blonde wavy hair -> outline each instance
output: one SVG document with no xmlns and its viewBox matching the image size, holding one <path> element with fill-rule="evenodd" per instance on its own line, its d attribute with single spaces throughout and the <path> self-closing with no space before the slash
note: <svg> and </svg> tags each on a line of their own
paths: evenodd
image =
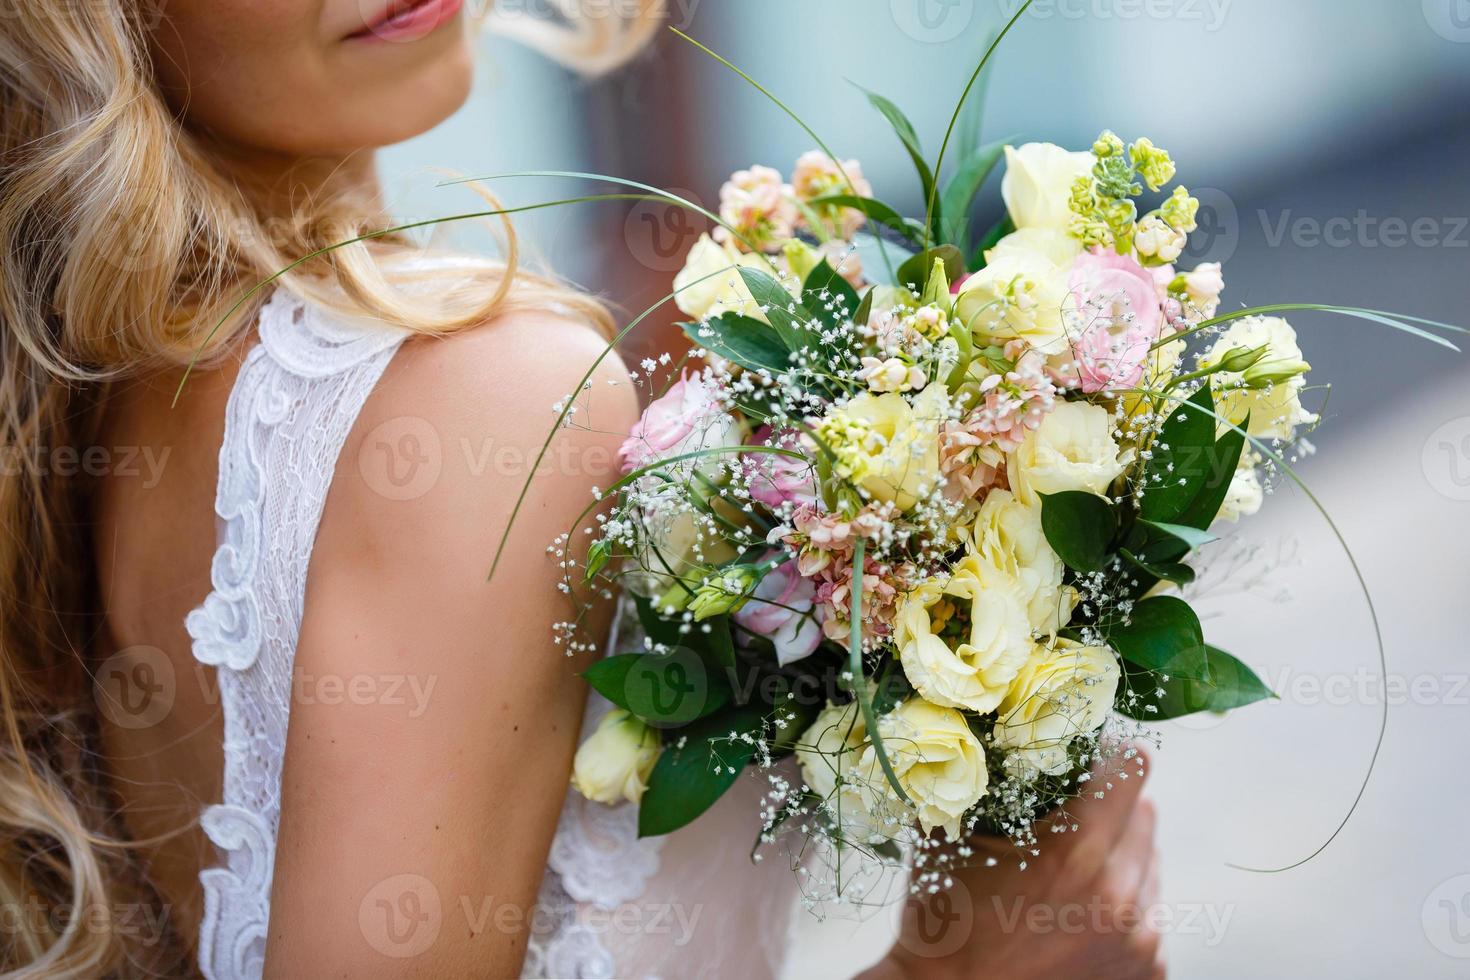
<svg viewBox="0 0 1470 980">
<path fill-rule="evenodd" d="M 147 948 L 114 929 L 88 928 L 87 911 L 137 904 L 162 910 L 123 827 L 101 755 L 88 649 L 102 618 L 88 532 L 89 500 L 84 482 L 18 463 L 41 451 L 90 445 L 114 384 L 119 380 L 233 350 L 251 331 L 253 306 L 213 330 L 247 288 L 315 250 L 390 227 L 387 218 L 362 201 L 339 195 L 301 202 L 287 221 L 270 220 L 221 168 L 205 142 L 180 124 L 155 87 L 140 6 L 135 0 L 45 3 L 26 0 L 0 18 L 0 538 L 0 973 L 29 977 L 186 972 L 189 941 L 179 938 Z M 393 233 L 340 248 L 291 272 L 283 282 L 321 303 L 439 335 L 466 329 L 512 309 L 557 306 L 607 329 L 610 317 L 598 302 L 551 278 L 520 270 L 515 236 L 507 223 L 505 261 L 485 264 L 472 284 L 431 308 L 413 300 L 388 259 L 417 247 Z M 639 0 L 582 20 L 575 4 L 554 0 L 555 23 L 492 13 L 488 25 L 588 72 L 606 72 L 631 58 L 658 26 L 665 0 Z"/>
</svg>

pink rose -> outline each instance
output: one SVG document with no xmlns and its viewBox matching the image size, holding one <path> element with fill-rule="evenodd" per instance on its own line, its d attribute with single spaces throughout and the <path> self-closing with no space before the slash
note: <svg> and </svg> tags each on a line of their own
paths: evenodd
<svg viewBox="0 0 1470 980">
<path fill-rule="evenodd" d="M 733 421 L 718 403 L 715 389 L 700 376 L 686 373 L 661 397 L 650 404 L 619 450 L 618 459 L 625 474 L 664 459 L 700 449 L 731 445 L 730 439 L 734 431 Z"/>
<path fill-rule="evenodd" d="M 1165 315 L 1155 276 L 1132 258 L 1107 248 L 1082 253 L 1073 264 L 1069 286 L 1076 327 L 1071 341 L 1077 381 L 1085 393 L 1136 387 L 1143 376 L 1149 349 L 1160 337 Z"/>
<path fill-rule="evenodd" d="M 748 453 L 743 456 L 746 478 L 752 499 L 774 510 L 779 510 L 783 504 L 789 503 L 797 506 L 815 503 L 816 491 L 812 463 L 773 453 Z M 761 445 L 771 445 L 771 428 L 763 427 L 754 434 L 754 441 Z M 795 438 L 787 438 L 778 443 L 784 448 L 798 448 Z"/>
<path fill-rule="evenodd" d="M 812 611 L 817 588 L 812 581 L 801 577 L 792 562 L 786 562 L 767 573 L 757 586 L 750 600 L 731 617 L 738 625 L 752 633 L 769 638 L 775 646 L 778 662 L 783 667 L 811 655 L 822 642 L 822 628 Z"/>
</svg>

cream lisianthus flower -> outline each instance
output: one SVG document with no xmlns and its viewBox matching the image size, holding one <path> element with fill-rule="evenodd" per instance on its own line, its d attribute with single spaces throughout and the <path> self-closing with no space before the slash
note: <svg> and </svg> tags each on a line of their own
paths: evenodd
<svg viewBox="0 0 1470 980">
<path fill-rule="evenodd" d="M 1242 517 L 1252 516 L 1260 510 L 1264 501 L 1264 488 L 1257 468 L 1262 458 L 1252 450 L 1248 449 L 1243 452 L 1216 519 L 1234 523 Z"/>
<path fill-rule="evenodd" d="M 871 844 L 892 839 L 911 819 L 889 784 L 870 747 L 869 734 L 859 706 L 855 701 L 844 705 L 828 705 L 801 737 L 795 748 L 795 754 L 805 783 L 821 801 L 825 815 L 833 821 L 843 840 Z"/>
<path fill-rule="evenodd" d="M 1057 639 L 1049 646 L 1039 646 L 1017 676 L 999 707 L 991 738 L 995 746 L 1010 750 L 1006 765 L 1051 775 L 1065 774 L 1071 764 L 1068 751 L 1074 737 L 1093 733 L 1103 724 L 1114 702 L 1121 672 L 1115 655 L 1106 648 L 1082 645 L 1066 639 Z"/>
<path fill-rule="evenodd" d="M 1026 594 L 1017 579 L 988 560 L 972 554 L 963 559 L 945 577 L 928 580 L 902 598 L 895 617 L 894 641 L 907 679 L 924 698 L 944 707 L 966 708 L 983 714 L 994 709 L 1030 653 L 1032 629 Z"/>
<path fill-rule="evenodd" d="M 856 701 L 843 705 L 829 705 L 821 711 L 799 740 L 794 753 L 806 784 L 817 796 L 825 800 L 833 796 L 837 790 L 839 778 L 857 763 L 859 754 L 867 741 L 867 732 L 864 718 Z"/>
<path fill-rule="evenodd" d="M 996 255 L 987 266 L 964 281 L 956 298 L 956 314 L 982 344 L 1003 344 L 1012 340 L 1023 340 L 1048 355 L 1060 354 L 1068 348 L 1063 314 L 1068 302 L 1069 268 L 1055 263 L 1050 255 L 1019 242 Z"/>
<path fill-rule="evenodd" d="M 948 395 L 943 385 L 928 385 L 911 404 L 900 393 L 859 394 L 820 423 L 817 430 L 838 458 L 838 470 L 844 478 L 852 480 L 880 502 L 892 502 L 902 510 L 909 510 L 923 497 L 940 487 L 938 433 L 949 412 Z"/>
<path fill-rule="evenodd" d="M 679 309 L 688 316 L 702 320 L 730 311 L 763 320 L 765 316 L 740 277 L 738 266 L 770 270 L 766 260 L 757 254 L 743 253 L 730 244 L 722 245 L 706 234 L 691 248 L 684 267 L 674 278 L 675 302 Z"/>
<path fill-rule="evenodd" d="M 1012 220 L 1018 229 L 1039 228 L 1066 230 L 1071 222 L 1070 198 L 1076 179 L 1090 174 L 1097 160 L 1089 152 L 1072 152 L 1051 143 L 1029 143 L 1018 147 L 1006 147 L 1007 168 L 1002 183 L 1002 195 Z"/>
<path fill-rule="evenodd" d="M 879 721 L 883 742 L 897 779 L 914 806 L 921 827 L 926 834 L 941 826 L 950 840 L 960 839 L 964 815 L 983 797 L 988 787 L 988 770 L 983 747 L 960 712 L 928 702 L 922 698 L 911 698 Z M 859 769 L 875 774 L 872 787 L 892 793 L 871 746 L 864 751 Z"/>
<path fill-rule="evenodd" d="M 1238 423 L 1250 413 L 1249 434 L 1259 439 L 1289 439 L 1296 427 L 1317 422 L 1318 416 L 1303 409 L 1299 396 L 1306 384 L 1304 375 L 1311 367 L 1304 360 L 1294 330 L 1286 320 L 1278 317 L 1248 317 L 1234 322 L 1216 341 L 1203 364 L 1216 363 L 1231 351 L 1267 346 L 1268 351 L 1264 358 L 1242 373 L 1222 372 L 1212 376 L 1218 414 Z M 1228 428 L 1221 422 L 1221 432 Z"/>
<path fill-rule="evenodd" d="M 660 751 L 658 734 L 624 709 L 614 709 L 603 718 L 594 732 L 579 748 L 575 756 L 571 781 L 574 788 L 586 798 L 600 803 L 613 804 L 625 800 L 635 803 L 640 801 Z"/>
<path fill-rule="evenodd" d="M 1007 490 L 994 489 L 986 497 L 972 528 L 974 552 L 1013 577 L 1026 597 L 1029 623 L 1036 633 L 1052 636 L 1069 621 L 1078 598 L 1074 590 L 1063 587 L 1064 565 L 1048 543 L 1042 525 L 1039 508 L 1026 505 Z"/>
<path fill-rule="evenodd" d="M 1015 254 L 1026 254 L 1043 256 L 1056 267 L 1069 270 L 1084 250 L 1083 242 L 1061 229 L 1037 227 L 1019 229 L 1000 239 L 985 255 L 987 264 Z"/>
<path fill-rule="evenodd" d="M 1010 485 L 1016 496 L 1028 505 L 1039 506 L 1040 495 L 1073 490 L 1082 490 L 1102 495 L 1126 467 L 1126 461 L 1120 458 L 1120 448 L 1115 438 L 1112 414 L 1105 408 L 1085 402 L 1059 402 L 1037 429 L 1029 432 L 1018 451 L 1009 459 L 1008 472 Z"/>
</svg>

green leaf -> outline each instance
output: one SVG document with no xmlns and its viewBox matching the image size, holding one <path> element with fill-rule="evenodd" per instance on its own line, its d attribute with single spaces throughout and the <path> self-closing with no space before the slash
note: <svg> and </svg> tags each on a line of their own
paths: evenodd
<svg viewBox="0 0 1470 980">
<path fill-rule="evenodd" d="M 756 319 L 733 313 L 727 313 L 702 323 L 684 323 L 679 325 L 694 344 L 747 369 L 764 370 L 779 375 L 790 368 L 789 350 L 773 327 Z"/>
<path fill-rule="evenodd" d="M 819 319 L 829 327 L 836 328 L 848 321 L 857 322 L 856 315 L 861 303 L 856 291 L 824 258 L 808 275 L 803 287 L 802 302 L 805 307 L 814 312 Z"/>
<path fill-rule="evenodd" d="M 1204 711 L 1222 712 L 1274 697 L 1274 693 L 1250 668 L 1233 656 L 1215 647 L 1206 647 L 1213 672 L 1210 681 L 1170 675 L 1166 678 L 1127 662 L 1123 664 L 1124 674 L 1116 704 L 1120 713 L 1139 720 L 1166 720 Z"/>
<path fill-rule="evenodd" d="M 899 268 L 896 273 L 897 285 L 906 286 L 918 295 L 924 292 L 936 258 L 943 262 L 946 274 L 950 283 L 958 281 L 967 274 L 962 253 L 952 245 L 939 245 L 910 257 Z"/>
<path fill-rule="evenodd" d="M 589 548 L 586 563 L 584 581 L 590 583 L 606 565 L 610 558 L 610 546 L 606 540 L 598 539 Z"/>
<path fill-rule="evenodd" d="M 813 206 L 837 206 L 850 208 L 861 211 L 869 218 L 894 230 L 914 244 L 922 244 L 924 237 L 924 225 L 920 222 L 908 218 L 891 206 L 873 198 L 867 198 L 849 194 L 836 194 L 813 199 L 808 203 Z"/>
<path fill-rule="evenodd" d="M 923 198 L 926 202 L 930 199 L 935 183 L 934 176 L 925 158 L 919 138 L 913 124 L 898 106 L 883 96 L 866 89 L 862 89 L 871 104 L 885 116 L 903 144 L 915 166 L 921 181 Z M 939 216 L 936 212 L 936 224 Z"/>
<path fill-rule="evenodd" d="M 729 739 L 730 734 L 760 737 L 764 727 L 765 705 L 751 703 L 702 719 L 680 731 L 666 736 L 667 743 L 654 767 L 639 809 L 639 837 L 664 835 L 687 825 L 706 811 L 730 788 L 754 754 L 755 746 L 741 738 Z"/>
<path fill-rule="evenodd" d="M 853 322 L 864 327 L 870 320 L 874 304 L 874 295 L 877 287 L 870 287 L 864 295 L 853 317 Z"/>
<path fill-rule="evenodd" d="M 1187 603 L 1175 596 L 1158 596 L 1140 600 L 1133 607 L 1127 623 L 1116 622 L 1107 628 L 1108 641 L 1124 659 L 1147 670 L 1200 680 L 1211 680 L 1211 661 L 1203 639 L 1203 631 L 1198 617 Z"/>
<path fill-rule="evenodd" d="M 627 654 L 606 658 L 589 668 L 583 676 L 594 689 L 614 704 L 631 712 L 650 725 L 660 728 L 681 727 L 720 709 L 730 701 L 731 691 L 723 676 L 707 668 L 701 657 L 690 648 L 680 648 L 668 654 Z"/>
<path fill-rule="evenodd" d="M 971 221 L 970 213 L 975 199 L 987 179 L 1001 160 L 1009 140 L 1002 140 L 985 145 L 963 160 L 955 174 L 947 183 L 941 197 L 942 212 L 945 216 L 943 240 L 962 249 L 968 245 L 969 228 Z"/>
<path fill-rule="evenodd" d="M 732 670 L 737 666 L 730 621 L 728 616 L 717 616 L 708 620 L 710 643 L 709 648 L 716 666 L 723 669 Z"/>
<path fill-rule="evenodd" d="M 1244 430 L 1248 429 L 1249 417 L 1240 423 L 1240 432 L 1233 429 L 1225 434 L 1215 445 L 1211 455 L 1210 475 L 1201 491 L 1178 518 L 1177 523 L 1200 529 L 1207 529 L 1218 515 L 1229 489 L 1245 445 Z"/>
<path fill-rule="evenodd" d="M 1067 566 L 1077 571 L 1094 572 L 1103 569 L 1118 527 L 1117 515 L 1113 505 L 1103 497 L 1084 491 L 1065 491 L 1057 494 L 1042 494 L 1042 525 L 1049 544 Z"/>
<path fill-rule="evenodd" d="M 1189 399 L 1176 408 L 1163 423 L 1144 470 L 1144 494 L 1140 512 L 1144 519 L 1154 522 L 1172 522 L 1178 520 L 1206 486 L 1213 467 L 1216 421 L 1213 415 L 1214 403 L 1209 385 L 1204 385 Z"/>
<path fill-rule="evenodd" d="M 815 338 L 808 326 L 817 318 L 790 294 L 778 280 L 764 271 L 743 266 L 739 271 L 741 276 L 756 302 L 762 306 L 768 319 L 788 351 L 797 352 L 809 348 Z"/>
<path fill-rule="evenodd" d="M 1125 549 L 1118 551 L 1123 558 L 1155 579 L 1169 581 L 1181 586 L 1189 584 L 1195 580 L 1195 571 L 1187 565 L 1174 562 L 1151 562 L 1142 559 Z"/>
<path fill-rule="evenodd" d="M 676 646 L 683 641 L 679 631 L 679 623 L 666 619 L 655 610 L 653 600 L 642 596 L 634 596 L 633 598 L 639 623 L 644 633 L 655 643 L 667 646 Z"/>
</svg>

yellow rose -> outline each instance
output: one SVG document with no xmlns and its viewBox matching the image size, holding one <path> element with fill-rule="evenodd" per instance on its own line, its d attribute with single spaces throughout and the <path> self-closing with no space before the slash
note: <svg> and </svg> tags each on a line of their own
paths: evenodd
<svg viewBox="0 0 1470 980">
<path fill-rule="evenodd" d="M 1268 346 L 1266 357 L 1243 373 L 1220 372 L 1212 376 L 1216 399 L 1216 412 L 1238 424 L 1250 413 L 1249 434 L 1259 439 L 1289 439 L 1297 426 L 1316 422 L 1318 417 L 1302 408 L 1299 395 L 1306 385 L 1305 372 L 1311 367 L 1305 362 L 1294 330 L 1285 319 L 1274 317 L 1247 317 L 1233 323 L 1216 341 L 1204 363 L 1216 363 L 1232 350 Z M 1266 387 L 1239 388 L 1241 382 L 1274 377 Z M 1221 432 L 1228 430 L 1221 422 Z"/>
<path fill-rule="evenodd" d="M 739 274 L 738 267 L 749 267 L 771 271 L 766 261 L 759 255 L 739 252 L 733 245 L 719 245 L 706 233 L 691 249 L 684 267 L 674 278 L 675 303 L 684 314 L 700 321 L 732 310 L 764 321 L 764 316 Z"/>
<path fill-rule="evenodd" d="M 614 709 L 603 718 L 594 732 L 579 748 L 575 756 L 571 781 L 574 788 L 586 798 L 600 803 L 613 804 L 623 800 L 638 803 L 647 787 L 647 781 L 659 755 L 660 745 L 658 735 L 640 720 L 623 709 Z"/>
<path fill-rule="evenodd" d="M 919 694 L 938 705 L 968 709 L 984 713 L 994 709 L 1030 653 L 1032 628 L 1025 593 L 1016 579 L 994 564 L 971 554 L 957 564 L 947 577 L 929 580 L 903 597 L 896 612 L 894 638 L 906 676 Z"/>
<path fill-rule="evenodd" d="M 976 518 L 972 531 L 975 552 L 1013 577 L 1026 596 L 1029 622 L 1033 630 L 1051 636 L 1069 621 L 1077 600 L 1076 591 L 1062 588 L 1064 565 L 1048 543 L 1042 526 L 1039 508 L 1027 505 L 1005 490 L 995 489 L 988 494 Z"/>
<path fill-rule="evenodd" d="M 988 771 L 984 750 L 962 713 L 916 698 L 910 699 L 879 721 L 883 743 L 898 781 L 914 805 L 918 821 L 926 834 L 942 826 L 951 841 L 961 838 L 963 816 L 984 796 L 988 786 Z M 864 753 L 859 768 L 876 774 L 876 779 L 891 793 L 871 745 Z"/>
<path fill-rule="evenodd" d="M 992 733 L 992 744 L 1010 751 L 1006 764 L 1050 775 L 1064 774 L 1072 764 L 1067 751 L 1074 736 L 1093 733 L 1103 724 L 1114 702 L 1121 672 L 1115 655 L 1106 648 L 1087 646 L 1059 638 L 1049 647 L 1037 646 L 1030 660 L 1016 677 L 997 711 L 998 717 Z"/>
<path fill-rule="evenodd" d="M 1021 446 L 1008 462 L 1009 483 L 1016 496 L 1029 505 L 1039 505 L 1039 495 L 1080 490 L 1102 495 L 1126 467 L 1113 433 L 1113 415 L 1105 408 L 1085 402 L 1058 402 L 1036 430 L 1028 432 Z"/>
<path fill-rule="evenodd" d="M 940 486 L 938 443 L 939 430 L 948 413 L 948 396 L 943 385 L 930 385 L 916 397 L 912 406 L 900 393 L 860 394 L 825 419 L 819 429 L 839 458 L 839 469 L 878 501 L 894 503 L 900 510 L 907 510 Z"/>
<path fill-rule="evenodd" d="M 1002 196 L 1017 229 L 1040 228 L 1066 230 L 1071 222 L 1070 198 L 1076 178 L 1090 174 L 1096 162 L 1092 154 L 1087 152 L 1072 152 L 1051 143 L 1028 143 L 1018 148 L 1006 146 L 1007 169 L 1001 184 Z"/>
</svg>

